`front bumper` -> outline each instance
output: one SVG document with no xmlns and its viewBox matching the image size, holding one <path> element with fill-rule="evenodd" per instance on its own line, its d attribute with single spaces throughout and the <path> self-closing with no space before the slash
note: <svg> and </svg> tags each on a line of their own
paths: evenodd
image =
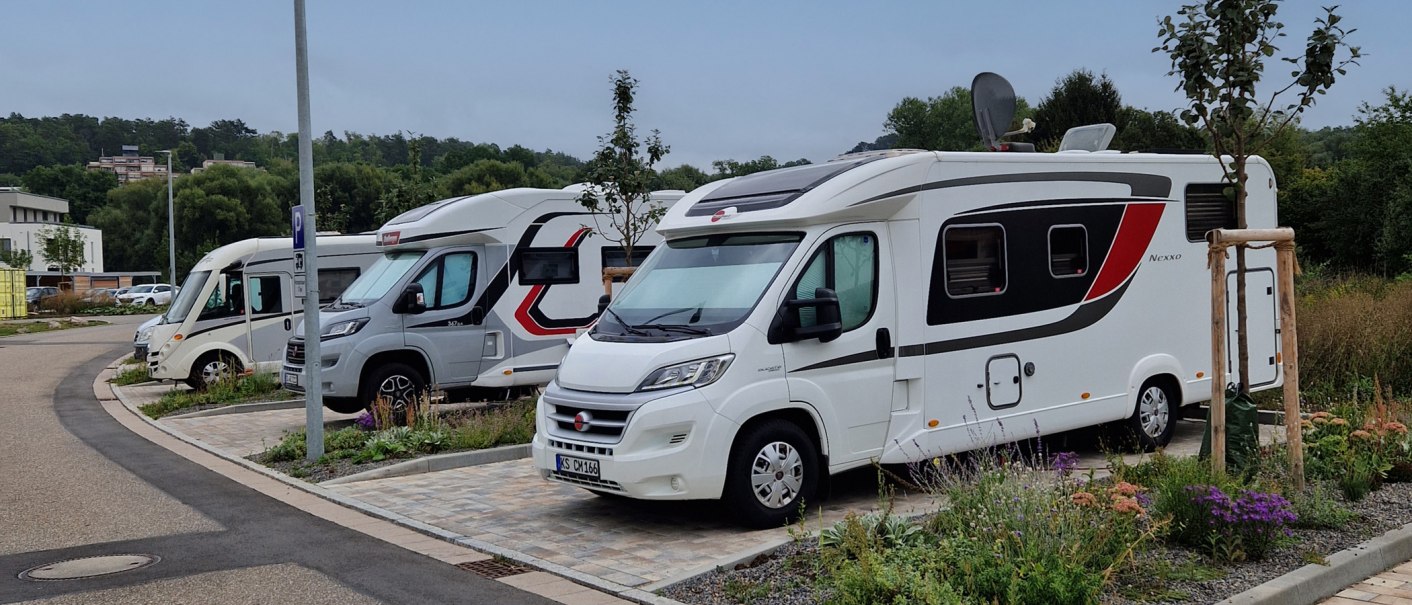
<svg viewBox="0 0 1412 605">
<path fill-rule="evenodd" d="M 320 379 L 324 397 L 353 398 L 358 396 L 359 382 L 360 378 L 359 374 L 366 356 L 356 350 L 354 341 L 342 337 L 320 341 L 321 368 Z M 306 392 L 307 388 L 305 372 L 306 366 L 303 354 L 303 339 L 292 339 L 286 347 L 286 354 L 282 364 L 279 378 L 284 389 L 301 394 Z M 291 358 L 291 352 L 296 346 L 300 352 L 300 358 Z"/>
<path fill-rule="evenodd" d="M 670 392 L 642 404 L 630 413 L 620 439 L 614 443 L 577 436 L 549 418 L 555 404 L 545 400 L 566 397 L 600 402 L 615 397 L 609 394 L 576 392 L 554 387 L 540 398 L 536 418 L 536 433 L 532 442 L 532 457 L 537 470 L 548 480 L 641 499 L 664 500 L 715 499 L 722 495 L 729 447 L 738 426 L 716 413 L 698 390 L 689 388 Z M 596 461 L 600 473 L 595 477 L 561 471 L 559 467 L 560 456 Z M 643 394 L 625 395 L 620 398 L 627 399 Z"/>
</svg>

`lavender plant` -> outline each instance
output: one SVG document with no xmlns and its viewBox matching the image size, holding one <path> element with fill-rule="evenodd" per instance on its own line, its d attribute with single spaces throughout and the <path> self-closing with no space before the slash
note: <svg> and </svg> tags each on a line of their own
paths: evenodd
<svg viewBox="0 0 1412 605">
<path fill-rule="evenodd" d="M 1234 498 L 1218 487 L 1211 485 L 1193 485 L 1186 488 L 1191 500 L 1206 513 L 1206 541 L 1213 558 L 1230 561 L 1262 558 L 1280 542 L 1293 535 L 1289 527 L 1298 520 L 1289 502 L 1277 494 L 1244 490 Z"/>
</svg>

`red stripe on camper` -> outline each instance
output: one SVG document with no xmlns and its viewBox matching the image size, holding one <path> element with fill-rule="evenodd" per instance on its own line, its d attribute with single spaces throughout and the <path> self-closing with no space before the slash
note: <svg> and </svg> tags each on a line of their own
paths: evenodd
<svg viewBox="0 0 1412 605">
<path fill-rule="evenodd" d="M 1150 243 L 1165 208 L 1165 204 L 1140 203 L 1127 205 L 1111 248 L 1101 269 L 1084 300 L 1092 300 L 1113 291 L 1131 276 L 1139 264 Z"/>
<path fill-rule="evenodd" d="M 538 324 L 528 312 L 536 304 L 543 292 L 549 286 L 541 284 L 532 287 L 525 298 L 518 307 L 515 313 L 515 317 L 524 328 L 533 335 L 540 336 L 571 335 L 575 333 L 578 328 L 546 328 Z M 563 247 L 570 248 L 578 246 L 588 234 L 590 230 L 586 228 L 581 228 L 573 234 Z"/>
</svg>

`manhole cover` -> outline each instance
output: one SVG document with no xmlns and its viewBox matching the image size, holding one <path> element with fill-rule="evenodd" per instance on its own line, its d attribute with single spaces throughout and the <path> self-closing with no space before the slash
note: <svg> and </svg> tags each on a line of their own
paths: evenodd
<svg viewBox="0 0 1412 605">
<path fill-rule="evenodd" d="M 494 579 L 531 572 L 532 569 L 498 558 L 483 560 L 459 564 L 455 566 L 489 579 Z"/>
<path fill-rule="evenodd" d="M 106 575 L 140 569 L 160 561 L 160 557 L 153 555 L 130 554 L 87 557 L 67 560 L 41 565 L 25 570 L 18 575 L 20 579 L 39 581 L 49 581 L 79 579 Z"/>
</svg>

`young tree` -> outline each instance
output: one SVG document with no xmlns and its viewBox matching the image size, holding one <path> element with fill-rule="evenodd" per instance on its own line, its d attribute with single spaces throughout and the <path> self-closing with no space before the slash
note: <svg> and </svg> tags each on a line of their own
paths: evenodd
<svg viewBox="0 0 1412 605">
<path fill-rule="evenodd" d="M 85 237 L 77 229 L 70 225 L 57 225 L 40 231 L 41 252 L 47 264 L 59 267 L 61 275 L 72 272 L 83 265 L 86 260 L 85 249 Z"/>
<path fill-rule="evenodd" d="M 1227 181 L 1232 184 L 1238 228 L 1246 228 L 1247 166 L 1250 156 L 1256 154 L 1334 84 L 1336 78 L 1360 57 L 1359 48 L 1346 45 L 1345 37 L 1356 30 L 1343 30 L 1335 7 L 1328 7 L 1307 39 L 1303 55 L 1281 59 L 1295 66 L 1289 83 L 1275 91 L 1263 104 L 1256 96 L 1267 58 L 1279 51 L 1274 42 L 1284 36 L 1282 23 L 1276 21 L 1277 0 L 1207 0 L 1182 7 L 1176 14 L 1185 19 L 1177 23 L 1169 16 L 1159 21 L 1162 45 L 1152 50 L 1168 53 L 1172 65 L 1168 74 L 1180 78 L 1176 89 L 1184 93 L 1189 103 L 1180 116 L 1189 124 L 1201 126 L 1211 141 L 1213 154 L 1222 161 Z M 1239 380 L 1243 393 L 1249 389 L 1249 359 L 1246 298 L 1246 247 L 1237 246 L 1237 313 Z M 1293 103 L 1276 108 L 1278 96 L 1293 91 Z M 1347 53 L 1343 59 L 1336 58 L 1341 50 Z"/>
<path fill-rule="evenodd" d="M 639 141 L 632 119 L 634 96 L 639 82 L 625 70 L 618 70 L 613 82 L 614 116 L 615 126 L 609 134 L 598 137 L 600 147 L 586 167 L 586 181 L 590 186 L 578 199 L 579 203 L 594 213 L 594 232 L 623 247 L 629 267 L 633 261 L 633 247 L 657 222 L 666 212 L 666 206 L 652 201 L 650 193 L 655 176 L 654 167 L 671 149 L 661 142 L 659 131 L 654 129 L 648 137 Z M 606 232 L 599 223 L 601 217 L 608 222 L 612 232 Z"/>
<path fill-rule="evenodd" d="M 16 249 L 12 250 L 0 250 L 0 264 L 6 265 L 11 268 L 28 270 L 33 262 L 33 256 L 30 251 L 21 249 Z"/>
</svg>

